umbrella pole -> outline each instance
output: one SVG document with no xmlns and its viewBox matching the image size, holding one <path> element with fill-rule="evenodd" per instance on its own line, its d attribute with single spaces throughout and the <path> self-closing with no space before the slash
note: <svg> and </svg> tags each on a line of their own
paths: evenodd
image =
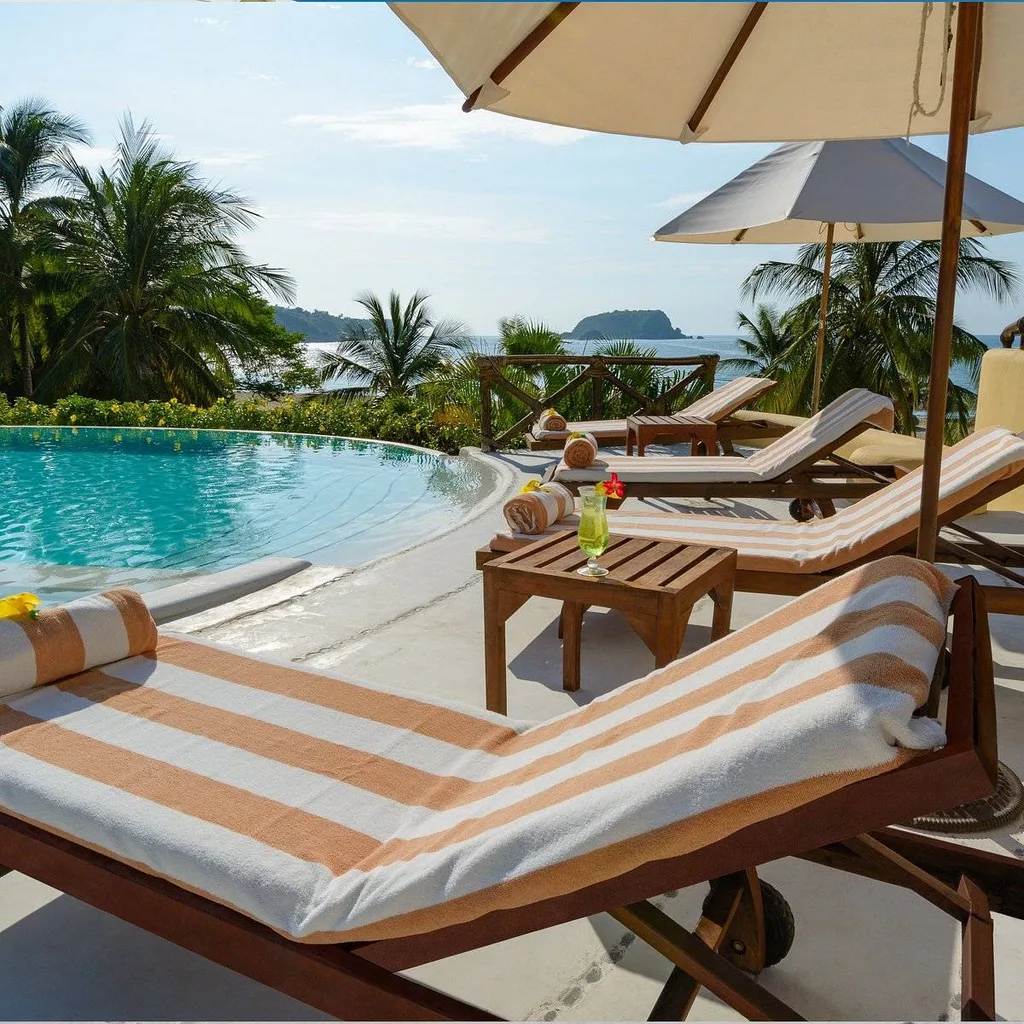
<svg viewBox="0 0 1024 1024">
<path fill-rule="evenodd" d="M 969 129 L 977 76 L 977 51 L 983 6 L 981 2 L 958 3 L 956 15 L 956 47 L 953 75 L 938 283 L 928 399 L 917 550 L 917 557 L 932 562 L 935 556 L 938 528 L 939 482 L 946 417 L 946 404 L 951 353 L 951 344 Z"/>
<path fill-rule="evenodd" d="M 830 284 L 830 275 L 835 223 L 830 222 L 827 226 L 819 320 L 814 369 L 812 408 L 812 413 L 816 413 L 819 409 L 827 317 L 827 307 Z"/>
</svg>

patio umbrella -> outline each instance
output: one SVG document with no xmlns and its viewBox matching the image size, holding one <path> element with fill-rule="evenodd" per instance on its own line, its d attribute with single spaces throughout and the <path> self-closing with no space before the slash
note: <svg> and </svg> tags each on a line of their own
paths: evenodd
<svg viewBox="0 0 1024 1024">
<path fill-rule="evenodd" d="M 944 427 L 968 133 L 1024 125 L 1024 78 L 1019 69 L 1019 40 L 1024 37 L 1024 4 L 964 2 L 958 4 L 777 2 L 739 3 L 451 3 L 397 2 L 389 5 L 426 46 L 466 96 L 465 110 L 482 108 L 530 119 L 598 131 L 683 141 L 739 142 L 871 138 L 948 132 L 947 165 L 917 555 L 933 561 L 937 542 L 938 489 Z"/>
<path fill-rule="evenodd" d="M 902 139 L 863 140 L 790 143 L 778 148 L 656 231 L 656 241 L 731 244 L 800 244 L 825 242 L 823 276 L 813 382 L 813 412 L 819 405 L 833 242 L 862 243 L 940 238 L 942 226 L 945 162 L 923 149 Z M 961 236 L 988 236 L 1024 230 L 1024 203 L 967 174 L 960 227 Z"/>
</svg>

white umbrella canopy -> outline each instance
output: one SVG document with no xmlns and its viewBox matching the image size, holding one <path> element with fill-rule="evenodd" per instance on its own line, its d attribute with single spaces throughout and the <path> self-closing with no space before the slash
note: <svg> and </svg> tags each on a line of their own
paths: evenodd
<svg viewBox="0 0 1024 1024">
<path fill-rule="evenodd" d="M 943 68 L 952 69 L 955 41 L 947 48 L 951 4 L 778 2 L 764 3 L 517 3 L 394 2 L 389 6 L 422 41 L 476 108 L 590 130 L 665 139 L 734 142 L 893 137 L 909 134 L 946 133 L 953 91 L 940 85 Z M 992 130 L 1024 124 L 1024 76 L 1020 72 L 1019 42 L 1024 36 L 1024 6 L 1012 2 L 985 5 L 984 43 L 974 116 L 976 130 Z M 916 83 L 924 111 L 910 118 Z"/>
<path fill-rule="evenodd" d="M 833 242 L 861 243 L 941 238 L 946 163 L 920 147 L 899 138 L 790 143 L 781 146 L 656 231 L 653 237 L 658 241 L 712 244 L 774 244 L 825 243 L 821 298 L 813 380 L 812 412 L 819 409 Z M 960 236 L 988 236 L 1024 230 L 1024 203 L 972 176 L 965 175 Z"/>
<path fill-rule="evenodd" d="M 751 3 L 390 3 L 397 16 L 419 37 L 466 96 L 465 110 L 482 108 L 534 120 L 597 131 L 683 141 L 748 142 L 878 138 L 948 132 L 947 161 L 917 554 L 932 561 L 937 547 L 938 495 L 946 406 L 968 133 L 1024 126 L 1024 78 L 1019 69 L 1019 40 L 1024 38 L 1024 3 L 831 3 L 774 1 Z"/>
<path fill-rule="evenodd" d="M 937 239 L 941 236 L 946 165 L 944 160 L 903 139 L 796 142 L 781 146 L 654 232 L 657 241 L 714 244 L 804 244 L 824 241 L 827 225 L 833 224 L 835 242 L 871 242 Z M 966 175 L 960 236 L 989 236 L 1024 230 L 1024 203 L 973 176 Z"/>
</svg>

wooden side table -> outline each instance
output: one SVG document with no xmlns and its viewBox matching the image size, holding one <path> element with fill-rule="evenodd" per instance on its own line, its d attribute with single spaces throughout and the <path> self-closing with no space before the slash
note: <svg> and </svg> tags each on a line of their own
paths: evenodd
<svg viewBox="0 0 1024 1024">
<path fill-rule="evenodd" d="M 691 444 L 691 455 L 696 456 L 702 447 L 706 455 L 716 454 L 718 450 L 718 423 L 701 417 L 676 414 L 672 415 L 651 415 L 629 416 L 626 421 L 626 454 L 630 456 L 635 442 L 638 456 L 644 456 L 646 445 L 660 438 L 672 443 L 690 438 Z"/>
<path fill-rule="evenodd" d="M 587 556 L 579 549 L 574 531 L 546 538 L 486 563 L 483 567 L 486 703 L 489 710 L 507 714 L 506 620 L 532 596 L 553 598 L 563 602 L 561 629 L 563 640 L 563 688 L 570 691 L 580 689 L 580 638 L 583 613 L 590 605 L 618 610 L 624 615 L 654 655 L 656 668 L 677 659 L 694 603 L 702 596 L 710 595 L 715 604 L 711 635 L 715 640 L 729 632 L 736 570 L 736 551 L 635 537 L 613 536 L 599 562 L 610 573 L 598 578 L 579 576 L 576 570 L 586 564 Z"/>
</svg>

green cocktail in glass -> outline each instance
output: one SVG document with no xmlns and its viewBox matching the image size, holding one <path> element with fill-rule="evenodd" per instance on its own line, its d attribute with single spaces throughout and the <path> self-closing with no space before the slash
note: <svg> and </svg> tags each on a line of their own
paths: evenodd
<svg viewBox="0 0 1024 1024">
<path fill-rule="evenodd" d="M 582 551 L 588 555 L 588 564 L 576 571 L 581 575 L 596 577 L 607 575 L 608 571 L 598 565 L 597 559 L 606 550 L 609 540 L 609 535 L 606 511 L 606 496 L 596 492 L 595 487 L 580 487 L 581 511 L 578 532 L 578 544 Z"/>
</svg>

